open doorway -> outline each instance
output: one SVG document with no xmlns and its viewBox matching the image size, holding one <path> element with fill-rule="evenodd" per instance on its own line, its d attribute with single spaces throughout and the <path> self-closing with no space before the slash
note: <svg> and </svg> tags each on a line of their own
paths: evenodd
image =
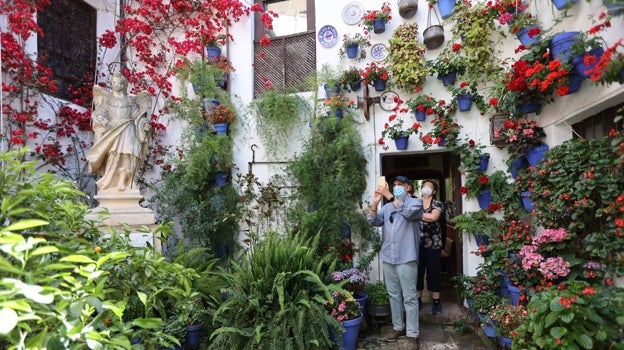
<svg viewBox="0 0 624 350">
<path fill-rule="evenodd" d="M 451 276 L 463 272 L 462 247 L 459 243 L 457 231 L 450 219 L 461 212 L 461 196 L 459 192 L 460 183 L 460 175 L 457 170 L 459 165 L 459 158 L 450 151 L 446 150 L 442 150 L 425 153 L 421 152 L 415 153 L 385 154 L 381 155 L 381 174 L 385 175 L 388 182 L 391 182 L 392 178 L 398 175 L 406 176 L 414 182 L 415 194 L 419 196 L 420 181 L 427 179 L 435 180 L 439 187 L 437 199 L 445 203 L 445 216 L 446 236 L 452 240 L 452 244 L 448 253 L 448 257 L 444 257 L 442 263 L 443 272 Z"/>
</svg>

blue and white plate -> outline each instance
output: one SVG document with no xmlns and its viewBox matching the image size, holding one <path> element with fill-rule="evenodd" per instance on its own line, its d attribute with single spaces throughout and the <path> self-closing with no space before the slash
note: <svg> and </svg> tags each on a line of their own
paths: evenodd
<svg viewBox="0 0 624 350">
<path fill-rule="evenodd" d="M 349 2 L 343 9 L 342 15 L 343 21 L 347 24 L 352 25 L 357 24 L 361 21 L 364 13 L 364 7 L 361 3 L 357 2 Z"/>
<path fill-rule="evenodd" d="M 383 44 L 379 43 L 374 45 L 371 48 L 371 56 L 373 60 L 378 61 L 383 61 L 388 56 L 388 52 L 387 47 Z"/>
<path fill-rule="evenodd" d="M 319 30 L 318 35 L 318 39 L 321 46 L 328 48 L 334 46 L 338 41 L 338 34 L 336 28 L 331 25 L 325 25 Z"/>
</svg>

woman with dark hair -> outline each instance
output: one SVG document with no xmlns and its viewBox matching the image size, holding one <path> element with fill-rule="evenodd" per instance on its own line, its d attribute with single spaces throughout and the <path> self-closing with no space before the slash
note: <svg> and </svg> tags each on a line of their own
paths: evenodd
<svg viewBox="0 0 624 350">
<path fill-rule="evenodd" d="M 442 310 L 440 299 L 441 281 L 441 251 L 444 245 L 442 240 L 443 234 L 442 230 L 444 229 L 440 223 L 444 210 L 444 206 L 442 202 L 435 199 L 438 189 L 437 184 L 432 180 L 423 180 L 421 187 L 421 194 L 423 202 L 423 211 L 420 246 L 417 282 L 417 290 L 420 309 L 422 309 L 422 292 L 424 288 L 424 278 L 426 273 L 427 281 L 427 287 L 431 294 L 433 300 L 432 313 L 436 315 L 440 314 Z"/>
</svg>

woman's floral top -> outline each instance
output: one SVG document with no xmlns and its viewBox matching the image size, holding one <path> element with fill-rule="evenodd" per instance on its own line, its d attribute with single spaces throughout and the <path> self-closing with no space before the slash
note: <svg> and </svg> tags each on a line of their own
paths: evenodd
<svg viewBox="0 0 624 350">
<path fill-rule="evenodd" d="M 437 222 L 428 222 L 422 221 L 421 240 L 421 247 L 428 249 L 442 249 L 443 245 L 442 238 L 442 229 L 439 218 Z M 442 202 L 438 200 L 432 200 L 431 205 L 427 208 L 424 209 L 424 213 L 432 213 L 434 209 L 438 209 L 441 213 L 440 215 L 444 215 L 444 206 Z"/>
</svg>

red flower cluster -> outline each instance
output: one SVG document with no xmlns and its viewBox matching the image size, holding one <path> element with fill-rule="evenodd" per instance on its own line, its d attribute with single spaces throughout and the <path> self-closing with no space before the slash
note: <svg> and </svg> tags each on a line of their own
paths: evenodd
<svg viewBox="0 0 624 350">
<path fill-rule="evenodd" d="M 386 81 L 389 79 L 389 72 L 387 68 L 383 64 L 379 64 L 375 62 L 370 62 L 363 71 L 362 74 L 363 79 L 366 84 L 373 84 L 375 80 L 380 79 Z"/>
</svg>

